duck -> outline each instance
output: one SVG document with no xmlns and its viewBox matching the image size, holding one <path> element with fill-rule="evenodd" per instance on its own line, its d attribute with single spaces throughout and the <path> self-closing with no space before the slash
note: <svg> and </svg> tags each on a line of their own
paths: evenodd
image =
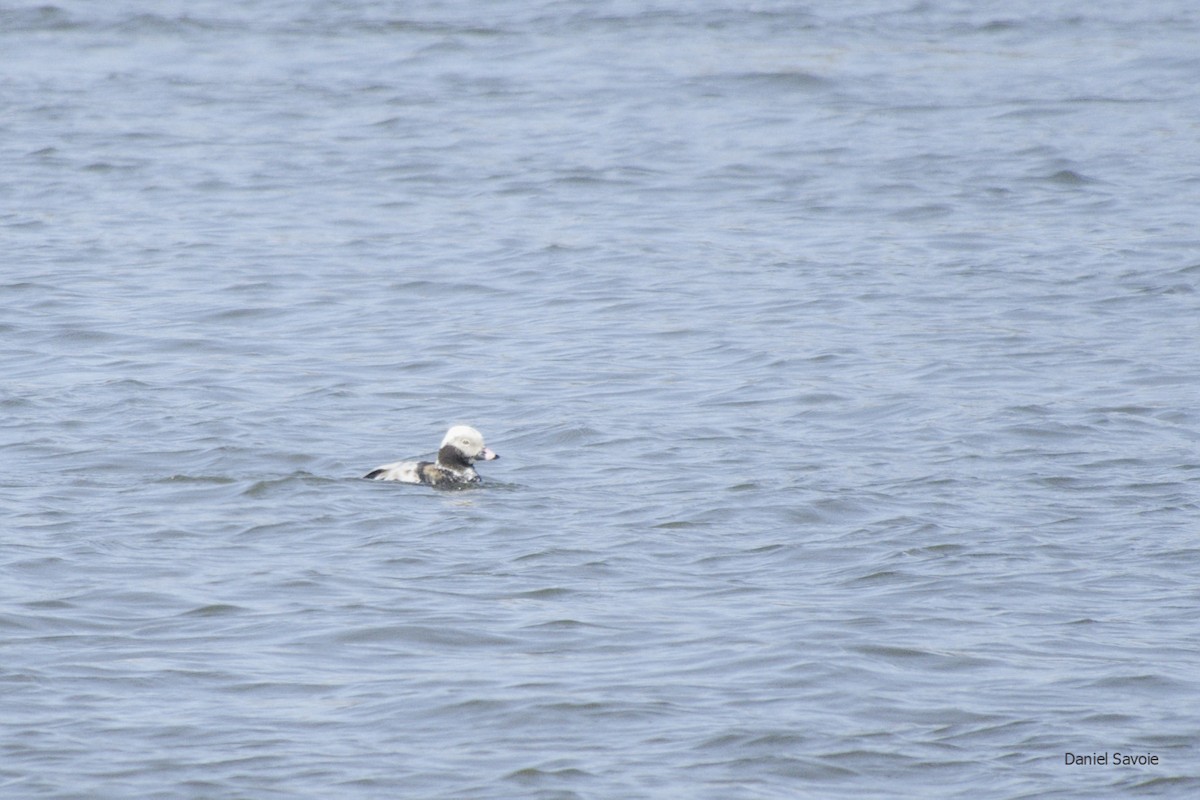
<svg viewBox="0 0 1200 800">
<path fill-rule="evenodd" d="M 466 425 L 455 425 L 448 430 L 439 447 L 436 461 L 401 461 L 379 466 L 366 474 L 365 479 L 421 484 L 443 488 L 449 488 L 477 483 L 482 480 L 473 465 L 477 461 L 488 461 L 498 459 L 499 455 L 485 446 L 482 434 L 474 428 Z"/>
</svg>

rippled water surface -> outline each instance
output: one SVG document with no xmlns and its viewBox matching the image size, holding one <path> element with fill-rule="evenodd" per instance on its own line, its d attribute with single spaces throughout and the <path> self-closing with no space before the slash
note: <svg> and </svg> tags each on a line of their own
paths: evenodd
<svg viewBox="0 0 1200 800">
<path fill-rule="evenodd" d="M 1200 793 L 1199 511 L 1200 170 L 1200 13 L 1193 2 L 854 3 L 402 2 L 1 3 L 0 305 L 0 798 L 530 798 L 1193 797 Z M 374 465 L 431 451 L 451 422 L 476 425 L 503 459 L 480 465 L 483 486 L 453 493 L 359 479 Z M 1115 765 L 1116 753 L 1153 756 L 1157 764 Z M 1070 753 L 1110 761 L 1069 766 Z"/>
</svg>

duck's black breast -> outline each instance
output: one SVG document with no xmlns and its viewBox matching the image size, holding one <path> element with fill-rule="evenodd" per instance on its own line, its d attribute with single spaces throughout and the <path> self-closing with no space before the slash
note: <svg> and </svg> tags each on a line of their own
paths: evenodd
<svg viewBox="0 0 1200 800">
<path fill-rule="evenodd" d="M 439 463 L 420 462 L 416 469 L 418 475 L 422 483 L 437 487 L 445 487 L 479 482 L 479 475 L 466 464 L 462 472 L 447 469 Z"/>
</svg>

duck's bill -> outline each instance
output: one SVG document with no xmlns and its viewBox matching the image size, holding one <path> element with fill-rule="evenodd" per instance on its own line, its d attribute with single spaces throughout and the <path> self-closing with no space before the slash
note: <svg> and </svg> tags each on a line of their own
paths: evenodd
<svg viewBox="0 0 1200 800">
<path fill-rule="evenodd" d="M 499 458 L 499 455 L 492 451 L 488 448 L 484 447 L 476 458 L 479 460 L 494 460 Z"/>
</svg>

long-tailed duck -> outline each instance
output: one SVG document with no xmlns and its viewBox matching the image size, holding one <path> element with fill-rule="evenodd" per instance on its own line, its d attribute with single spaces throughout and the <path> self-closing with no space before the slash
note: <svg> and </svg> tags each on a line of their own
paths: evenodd
<svg viewBox="0 0 1200 800">
<path fill-rule="evenodd" d="M 472 465 L 477 460 L 493 460 L 500 457 L 485 446 L 482 435 L 473 427 L 458 425 L 450 428 L 441 442 L 436 462 L 420 461 L 408 461 L 385 464 L 367 473 L 364 478 L 368 479 L 397 481 L 441 487 L 448 487 L 479 482 L 480 477 Z"/>
</svg>

